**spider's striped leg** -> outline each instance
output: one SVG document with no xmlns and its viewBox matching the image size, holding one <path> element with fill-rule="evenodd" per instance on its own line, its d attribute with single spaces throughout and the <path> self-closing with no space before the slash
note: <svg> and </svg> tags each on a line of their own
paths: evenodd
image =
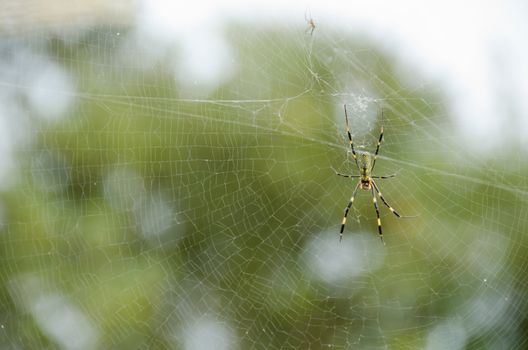
<svg viewBox="0 0 528 350">
<path fill-rule="evenodd" d="M 374 187 L 372 187 L 371 190 L 373 202 L 376 212 L 377 218 L 377 222 L 379 235 L 382 242 L 385 246 L 385 243 L 383 239 L 383 235 L 382 231 L 380 215 L 378 204 L 376 198 Z"/>
<path fill-rule="evenodd" d="M 378 187 L 375 183 L 376 182 L 372 181 L 373 187 L 375 189 L 383 203 L 384 203 L 395 216 L 399 218 L 405 217 L 407 216 L 402 216 L 391 207 L 384 198 Z"/>
<path fill-rule="evenodd" d="M 340 242 L 341 242 L 345 225 L 349 211 L 352 206 L 357 192 L 361 184 L 361 181 L 359 181 L 354 190 L 350 200 L 344 211 L 344 218 L 343 216 L 340 232 Z"/>
<path fill-rule="evenodd" d="M 358 178 L 361 176 L 359 175 L 351 175 L 339 173 L 332 167 L 332 169 L 336 175 L 348 178 Z"/>
<path fill-rule="evenodd" d="M 371 176 L 371 178 L 376 179 L 383 179 L 392 178 L 396 176 L 398 174 L 390 174 L 392 175 L 380 176 Z"/>
<path fill-rule="evenodd" d="M 377 157 L 383 137 L 384 130 L 383 125 L 383 114 L 384 109 L 382 107 L 381 112 L 382 115 L 381 120 L 381 128 L 380 135 L 378 140 L 376 149 L 373 160 L 371 169 L 369 170 L 372 172 L 374 168 Z"/>
<path fill-rule="evenodd" d="M 351 135 L 349 126 L 347 113 L 346 104 L 344 104 L 344 108 L 346 125 L 347 133 L 349 140 L 349 142 L 353 156 L 354 159 L 357 167 L 360 169 L 357 159 L 357 156 L 354 147 L 352 137 Z"/>
<path fill-rule="evenodd" d="M 361 176 L 359 175 L 350 175 L 338 173 L 336 171 L 336 175 L 348 178 L 358 178 Z"/>
</svg>

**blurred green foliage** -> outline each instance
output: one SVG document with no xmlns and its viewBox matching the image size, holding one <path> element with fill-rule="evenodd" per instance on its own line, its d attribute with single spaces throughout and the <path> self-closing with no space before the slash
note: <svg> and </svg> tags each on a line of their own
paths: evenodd
<svg viewBox="0 0 528 350">
<path fill-rule="evenodd" d="M 236 75 L 204 100 L 185 100 L 169 66 L 161 64 L 142 71 L 119 55 L 126 32 L 118 39 L 102 28 L 72 42 L 55 38 L 47 41 L 46 53 L 73 75 L 79 87 L 75 109 L 58 123 L 35 125 L 36 144 L 20 151 L 21 174 L 17 185 L 1 195 L 5 216 L 0 237 L 1 257 L 1 341 L 4 348 L 50 348 L 61 347 L 36 323 L 32 303 L 41 295 L 59 294 L 83 312 L 97 331 L 94 348 L 184 348 L 183 332 L 198 318 L 207 315 L 233 327 L 240 349 L 305 349 L 379 347 L 402 349 L 426 347 L 430 330 L 438 323 L 461 320 L 468 335 L 467 348 L 518 347 L 525 343 L 526 287 L 526 193 L 514 190 L 528 187 L 522 171 L 479 161 L 460 148 L 439 98 L 429 91 L 408 89 L 395 72 L 394 63 L 366 42 L 351 38 L 327 40 L 280 31 L 249 31 L 245 28 L 228 33 L 236 58 Z M 315 279 L 306 271 L 307 243 L 320 235 L 332 235 L 339 251 L 337 228 L 354 184 L 333 175 L 331 167 L 350 170 L 340 108 L 365 86 L 391 111 L 386 122 L 386 138 L 376 172 L 380 174 L 402 170 L 397 179 L 380 184 L 384 193 L 401 212 L 420 216 L 401 222 L 383 212 L 387 246 L 375 251 L 384 253 L 382 267 L 332 285 Z M 147 209 L 137 204 L 159 194 L 175 214 L 160 238 L 149 239 L 141 231 Z M 362 193 L 347 227 L 345 241 L 362 229 L 370 234 L 361 252 L 367 258 L 372 242 L 378 242 L 369 194 Z M 118 206 L 109 203 L 108 177 L 115 169 L 131 176 L 116 182 L 131 203 Z M 506 297 L 503 309 L 481 311 L 473 302 L 479 299 L 489 309 Z M 513 191 L 498 187 L 487 172 L 497 174 Z M 490 326 L 474 324 L 478 317 L 491 317 Z M 141 51 L 125 53 L 141 61 Z M 136 181 L 143 190 L 134 191 Z M 525 160 L 518 168 L 527 170 Z"/>
</svg>

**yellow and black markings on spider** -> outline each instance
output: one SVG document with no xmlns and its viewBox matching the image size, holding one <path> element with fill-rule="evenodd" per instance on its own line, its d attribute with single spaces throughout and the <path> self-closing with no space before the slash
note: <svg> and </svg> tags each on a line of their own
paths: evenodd
<svg viewBox="0 0 528 350">
<path fill-rule="evenodd" d="M 371 192 L 373 204 L 376 212 L 377 218 L 378 232 L 381 240 L 384 244 L 379 208 L 376 197 L 376 193 L 384 204 L 397 218 L 406 218 L 412 216 L 402 216 L 390 206 L 383 196 L 374 180 L 375 179 L 385 179 L 394 177 L 396 174 L 384 176 L 373 176 L 372 174 L 379 151 L 383 136 L 384 131 L 383 126 L 383 108 L 381 111 L 381 116 L 382 120 L 381 125 L 381 130 L 374 155 L 371 154 L 365 151 L 357 151 L 354 149 L 354 145 L 350 131 L 347 112 L 346 105 L 344 106 L 346 129 L 353 157 L 356 165 L 360 173 L 359 175 L 349 175 L 336 172 L 336 175 L 349 178 L 360 178 L 347 205 L 344 210 L 344 214 L 341 225 L 340 234 L 340 242 L 342 239 L 348 213 L 353 204 L 357 192 L 360 188 L 364 190 L 370 190 Z"/>
</svg>

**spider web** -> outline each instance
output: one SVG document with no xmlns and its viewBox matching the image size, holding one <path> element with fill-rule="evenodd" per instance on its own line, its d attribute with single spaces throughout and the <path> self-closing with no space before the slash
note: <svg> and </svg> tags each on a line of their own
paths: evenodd
<svg viewBox="0 0 528 350">
<path fill-rule="evenodd" d="M 525 151 L 515 151 L 520 140 L 505 141 L 499 152 L 484 153 L 465 139 L 473 130 L 460 128 L 449 107 L 449 100 L 435 84 L 395 58 L 387 47 L 339 27 L 317 25 L 312 35 L 300 11 L 297 20 L 288 24 L 252 26 L 240 21 L 217 30 L 228 50 L 205 40 L 198 50 L 120 23 L 88 25 L 84 28 L 28 28 L 18 35 L 6 31 L 0 53 L 0 108 L 3 156 L 1 210 L 1 340 L 3 348 L 163 348 L 184 349 L 461 348 L 520 348 L 525 347 L 527 190 Z M 417 217 L 397 220 L 380 202 L 385 246 L 379 240 L 371 193 L 360 190 L 350 213 L 341 244 L 338 233 L 343 213 L 357 180 L 335 176 L 334 171 L 357 175 L 345 132 L 343 105 L 347 105 L 355 148 L 373 153 L 381 124 L 380 110 L 383 106 L 385 134 L 374 175 L 398 174 L 395 178 L 376 181 L 388 202 L 400 213 Z M 207 48 L 204 71 L 185 61 L 182 51 L 199 61 Z"/>
</svg>

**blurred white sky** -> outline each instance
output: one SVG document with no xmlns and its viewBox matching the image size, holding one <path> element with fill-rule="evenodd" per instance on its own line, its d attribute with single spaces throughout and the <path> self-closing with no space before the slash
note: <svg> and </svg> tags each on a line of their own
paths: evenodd
<svg viewBox="0 0 528 350">
<path fill-rule="evenodd" d="M 184 53 L 176 74 L 186 77 L 187 81 L 182 83 L 189 87 L 198 80 L 202 82 L 220 83 L 229 78 L 232 61 L 218 28 L 231 21 L 257 26 L 283 22 L 288 25 L 298 22 L 301 27 L 306 27 L 305 14 L 309 14 L 317 24 L 317 31 L 324 31 L 325 27 L 363 35 L 376 45 L 391 52 L 406 71 L 415 70 L 421 75 L 420 83 L 426 81 L 439 85 L 461 134 L 475 150 L 486 151 L 505 142 L 504 138 L 516 132 L 520 139 L 528 130 L 528 100 L 524 97 L 528 92 L 528 6 L 526 2 L 511 0 L 466 1 L 462 2 L 453 0 L 431 1 L 408 0 L 404 1 L 254 1 L 248 2 L 236 0 L 218 2 L 214 1 L 196 0 L 186 3 L 169 0 L 144 0 L 140 5 L 137 18 L 139 31 L 156 42 L 179 42 Z M 211 60 L 210 52 L 217 52 L 217 59 Z M 528 136 L 523 144 L 528 146 Z"/>
</svg>

